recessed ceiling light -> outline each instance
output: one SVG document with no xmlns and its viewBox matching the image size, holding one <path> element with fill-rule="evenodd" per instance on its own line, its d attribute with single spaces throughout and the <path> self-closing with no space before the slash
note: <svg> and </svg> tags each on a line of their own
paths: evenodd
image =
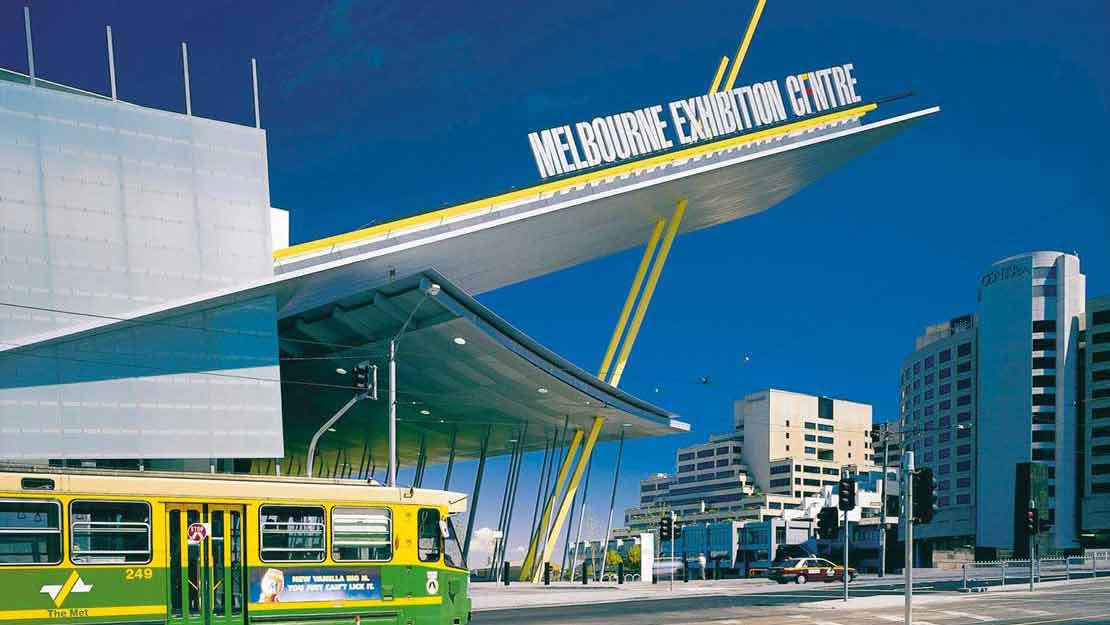
<svg viewBox="0 0 1110 625">
<path fill-rule="evenodd" d="M 439 419 L 439 423 L 445 423 L 445 420 L 443 419 Z"/>
<path fill-rule="evenodd" d="M 467 342 L 465 338 L 460 336 L 459 337 L 455 337 L 453 340 L 455 344 L 460 345 L 465 345 Z"/>
<path fill-rule="evenodd" d="M 335 370 L 337 374 L 341 375 L 345 375 L 348 373 L 346 369 L 341 367 L 340 367 Z"/>
<path fill-rule="evenodd" d="M 423 415 L 429 415 L 430 413 L 430 411 L 426 409 L 422 409 L 418 412 Z"/>
<path fill-rule="evenodd" d="M 541 387 L 536 390 L 541 394 L 546 394 L 549 392 L 547 388 Z"/>
<path fill-rule="evenodd" d="M 512 443 L 516 443 L 517 441 L 517 439 L 510 439 L 506 442 Z"/>
<path fill-rule="evenodd" d="M 329 427 L 328 430 L 330 432 L 335 432 L 337 431 L 336 428 L 332 427 Z"/>
</svg>

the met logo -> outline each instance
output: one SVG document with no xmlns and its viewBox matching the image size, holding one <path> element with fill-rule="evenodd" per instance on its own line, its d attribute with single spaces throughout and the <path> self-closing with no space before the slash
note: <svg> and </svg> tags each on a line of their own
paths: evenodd
<svg viewBox="0 0 1110 625">
<path fill-rule="evenodd" d="M 787 109 L 797 118 L 860 102 L 861 98 L 856 94 L 852 63 L 787 76 L 781 85 L 776 79 L 670 102 L 667 106 L 669 115 L 664 120 L 664 106 L 658 105 L 579 122 L 529 133 L 528 138 L 541 179 L 669 149 L 677 143 L 685 146 L 789 120 Z"/>
<path fill-rule="evenodd" d="M 981 279 L 981 287 L 985 288 L 1002 281 L 1015 277 L 1029 275 L 1030 271 L 1029 265 L 1018 264 L 1001 268 L 990 272 L 984 275 Z"/>
</svg>

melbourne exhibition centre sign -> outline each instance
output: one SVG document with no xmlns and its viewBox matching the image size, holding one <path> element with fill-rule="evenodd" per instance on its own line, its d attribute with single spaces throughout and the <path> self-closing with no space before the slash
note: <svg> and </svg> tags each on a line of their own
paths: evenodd
<svg viewBox="0 0 1110 625">
<path fill-rule="evenodd" d="M 782 85 L 776 79 L 669 102 L 665 119 L 663 105 L 657 105 L 530 133 L 528 138 L 541 178 L 564 174 L 672 148 L 676 144 L 687 146 L 751 129 L 788 121 L 787 104 L 795 119 L 862 101 L 855 91 L 856 80 L 853 76 L 853 64 L 849 63 L 810 72 L 786 76 Z"/>
</svg>

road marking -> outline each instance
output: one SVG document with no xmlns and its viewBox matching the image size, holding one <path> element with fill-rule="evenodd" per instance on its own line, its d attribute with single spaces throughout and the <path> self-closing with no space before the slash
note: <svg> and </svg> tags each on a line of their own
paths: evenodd
<svg viewBox="0 0 1110 625">
<path fill-rule="evenodd" d="M 904 622 L 904 617 L 898 616 L 899 617 L 876 614 L 875 617 L 882 620 L 890 622 Z"/>
<path fill-rule="evenodd" d="M 1027 609 L 1023 608 L 1006 608 L 1015 611 L 1036 616 L 1052 616 L 1054 613 L 1048 611 Z"/>
<path fill-rule="evenodd" d="M 818 621 L 813 625 L 842 625 L 840 624 L 835 622 L 823 621 Z"/>
<path fill-rule="evenodd" d="M 988 622 L 995 621 L 998 620 L 992 617 L 983 616 L 965 612 L 958 611 L 936 610 L 937 612 L 951 616 L 968 618 L 983 622 Z"/>
</svg>

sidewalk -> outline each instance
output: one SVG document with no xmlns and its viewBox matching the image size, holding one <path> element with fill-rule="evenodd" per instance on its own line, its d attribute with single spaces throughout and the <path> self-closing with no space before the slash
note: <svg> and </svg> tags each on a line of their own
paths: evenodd
<svg viewBox="0 0 1110 625">
<path fill-rule="evenodd" d="M 528 607 L 551 607 L 581 602 L 606 603 L 639 600 L 663 600 L 681 597 L 760 592 L 782 586 L 764 579 L 734 579 L 714 581 L 697 580 L 685 583 L 680 579 L 675 581 L 672 592 L 668 581 L 663 580 L 656 584 L 640 582 L 631 582 L 620 585 L 610 582 L 588 584 L 565 582 L 553 582 L 549 587 L 539 584 L 515 583 L 507 587 L 501 584 L 487 583 L 471 583 L 470 590 L 473 611 L 479 611 Z"/>
</svg>

